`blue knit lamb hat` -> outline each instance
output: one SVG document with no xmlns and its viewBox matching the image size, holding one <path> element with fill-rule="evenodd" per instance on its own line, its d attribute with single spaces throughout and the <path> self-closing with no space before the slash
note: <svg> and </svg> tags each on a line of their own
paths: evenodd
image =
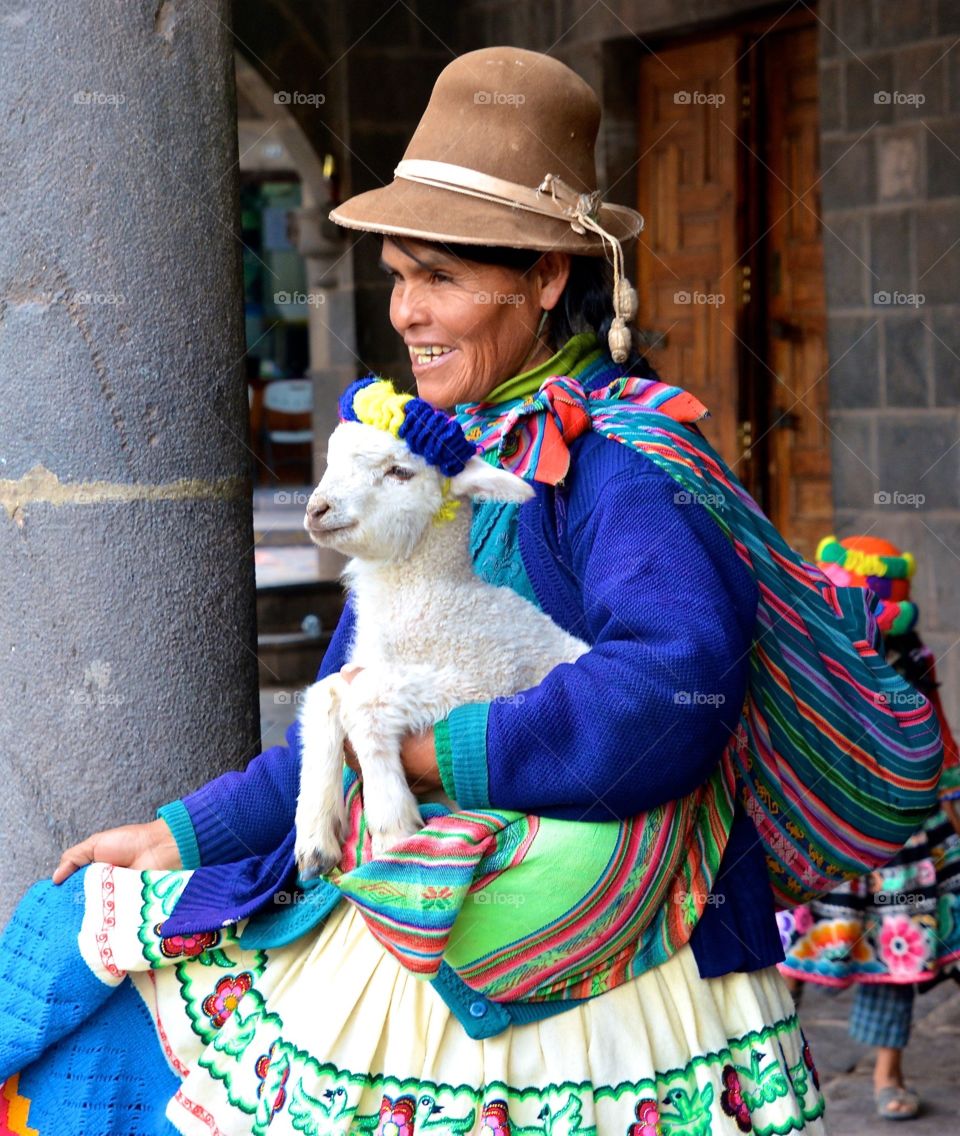
<svg viewBox="0 0 960 1136">
<path fill-rule="evenodd" d="M 411 450 L 439 469 L 444 476 L 451 477 L 461 472 L 469 460 L 477 454 L 476 447 L 468 442 L 456 420 L 417 397 L 396 391 L 391 382 L 372 375 L 353 382 L 339 398 L 339 417 L 341 422 L 356 422 L 381 429 L 404 441 Z"/>
</svg>

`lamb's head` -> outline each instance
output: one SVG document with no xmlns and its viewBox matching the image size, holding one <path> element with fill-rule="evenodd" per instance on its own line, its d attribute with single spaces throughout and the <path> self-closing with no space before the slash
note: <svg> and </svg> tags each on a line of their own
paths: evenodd
<svg viewBox="0 0 960 1136">
<path fill-rule="evenodd" d="M 340 399 L 340 423 L 328 441 L 326 472 L 308 501 L 304 525 L 314 543 L 360 559 L 384 561 L 409 558 L 431 528 L 455 516 L 459 502 L 474 497 L 521 502 L 532 496 L 534 491 L 523 480 L 480 459 L 455 420 L 419 399 L 395 391 L 388 381 L 368 379 L 353 384 Z"/>
</svg>

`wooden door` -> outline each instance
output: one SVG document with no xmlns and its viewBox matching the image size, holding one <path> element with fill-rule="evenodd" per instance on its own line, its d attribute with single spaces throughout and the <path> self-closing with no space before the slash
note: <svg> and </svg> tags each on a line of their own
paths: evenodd
<svg viewBox="0 0 960 1136">
<path fill-rule="evenodd" d="M 661 48 L 640 63 L 638 126 L 640 148 L 638 206 L 648 222 L 638 245 L 639 323 L 650 335 L 649 357 L 663 379 L 693 391 L 712 411 L 704 432 L 791 543 L 808 558 L 831 525 L 824 302 L 819 206 L 816 28 L 806 10 L 790 20 L 745 23 L 726 33 Z"/>
<path fill-rule="evenodd" d="M 646 221 L 640 240 L 638 272 L 640 303 L 639 324 L 654 334 L 648 356 L 664 380 L 685 386 L 708 406 L 712 416 L 703 431 L 727 461 L 736 462 L 738 409 L 736 340 L 722 326 L 738 299 L 735 286 L 738 247 L 736 205 L 737 36 L 729 35 L 713 40 L 708 51 L 701 42 L 665 48 L 642 61 L 639 86 L 639 208 Z"/>
<path fill-rule="evenodd" d="M 829 534 L 832 524 L 832 499 L 830 478 L 827 381 L 826 321 L 819 198 L 817 29 L 808 27 L 769 37 L 765 52 L 765 87 L 767 108 L 768 226 L 766 241 L 765 321 L 768 333 L 768 444 L 766 448 L 770 490 L 767 512 L 797 550 L 812 558 L 818 539 Z"/>
</svg>

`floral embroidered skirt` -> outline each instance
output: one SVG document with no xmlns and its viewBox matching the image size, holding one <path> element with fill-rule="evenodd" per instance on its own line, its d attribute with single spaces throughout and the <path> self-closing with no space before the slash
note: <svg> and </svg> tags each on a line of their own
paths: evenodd
<svg viewBox="0 0 960 1136">
<path fill-rule="evenodd" d="M 839 887 L 822 899 L 777 915 L 786 958 L 780 968 L 783 975 L 837 987 L 858 983 L 927 983 L 956 970 L 960 954 L 960 839 L 943 813 L 939 810 L 888 865 Z"/>
<path fill-rule="evenodd" d="M 90 976 L 121 993 L 133 983 L 153 1023 L 173 1089 L 164 1094 L 168 1129 L 146 1124 L 139 1132 L 173 1131 L 192 1136 L 273 1136 L 277 1134 L 401 1136 L 700 1136 L 741 1133 L 823 1133 L 823 1103 L 815 1067 L 777 968 L 702 980 L 689 947 L 642 976 L 549 1019 L 517 1026 L 484 1041 L 471 1039 L 434 989 L 405 970 L 371 935 L 356 907 L 342 902 L 322 926 L 289 945 L 265 951 L 242 949 L 234 927 L 186 938 L 163 939 L 157 933 L 190 873 L 135 872 L 94 864 L 85 872 L 79 950 Z M 31 1084 L 28 1070 L 4 1090 L 26 1116 Z M 41 1136 L 57 1132 L 39 1124 L 36 1110 L 29 1119 Z"/>
</svg>

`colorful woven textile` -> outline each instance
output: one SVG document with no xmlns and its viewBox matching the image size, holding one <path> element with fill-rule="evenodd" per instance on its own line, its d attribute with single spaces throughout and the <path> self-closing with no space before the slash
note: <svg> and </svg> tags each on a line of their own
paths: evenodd
<svg viewBox="0 0 960 1136">
<path fill-rule="evenodd" d="M 939 809 L 889 864 L 841 886 L 822 899 L 776 914 L 786 957 L 780 971 L 786 975 L 828 986 L 843 987 L 853 984 L 909 984 L 929 982 L 956 968 L 960 955 L 960 838 Z"/>
<path fill-rule="evenodd" d="M 491 810 L 434 815 L 420 832 L 372 861 L 358 780 L 350 770 L 346 774 L 349 828 L 340 865 L 329 880 L 361 913 L 374 937 L 413 974 L 435 978 L 443 960 L 473 989 L 494 1000 L 568 1000 L 596 994 L 663 962 L 687 942 L 709 895 L 733 816 L 733 776 L 728 763 L 698 792 L 626 823 L 577 823 L 577 857 L 566 856 L 563 887 L 556 884 L 557 854 L 570 846 L 566 838 L 572 823 Z"/>
<path fill-rule="evenodd" d="M 694 430 L 679 428 L 654 404 L 677 406 L 678 392 L 647 380 L 620 379 L 588 392 L 576 378 L 548 379 L 536 395 L 504 407 L 469 406 L 459 413 L 469 438 L 485 449 L 496 449 L 498 463 L 528 478 L 556 485 L 569 467 L 569 444 L 588 428 L 640 451 L 678 481 L 677 505 L 697 502 L 707 508 L 756 577 L 760 593 L 752 678 L 741 721 L 727 751 L 737 767 L 742 797 L 765 846 L 777 903 L 790 908 L 890 859 L 920 825 L 935 802 L 942 755 L 939 727 L 929 703 L 889 666 L 877 648 L 876 599 L 861 588 L 835 588 L 817 568 L 803 561 L 787 544 L 709 444 Z M 696 416 L 696 402 L 680 403 Z"/>
</svg>

